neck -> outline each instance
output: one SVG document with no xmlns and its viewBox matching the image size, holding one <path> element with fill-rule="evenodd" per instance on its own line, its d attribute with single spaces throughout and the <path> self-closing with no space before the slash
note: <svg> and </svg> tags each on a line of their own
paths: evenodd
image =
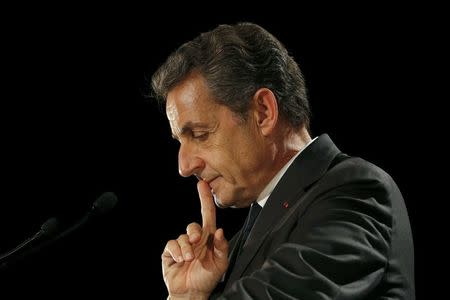
<svg viewBox="0 0 450 300">
<path fill-rule="evenodd" d="M 272 179 L 289 161 L 293 157 L 308 144 L 312 140 L 308 132 L 305 128 L 303 128 L 297 131 L 290 129 L 285 130 L 285 132 L 279 134 L 275 134 L 276 137 L 273 141 L 270 146 L 271 150 L 270 164 L 270 171 L 268 172 L 264 182 L 262 182 L 261 188 L 264 188 Z"/>
<path fill-rule="evenodd" d="M 264 160 L 264 166 L 258 170 L 258 179 L 255 183 L 253 192 L 251 196 L 239 205 L 241 207 L 247 206 L 259 196 L 264 189 L 277 174 L 289 161 L 292 158 L 310 142 L 311 138 L 305 128 L 295 131 L 291 129 L 287 129 L 272 134 L 272 139 L 270 143 L 266 144 L 267 152 Z"/>
<path fill-rule="evenodd" d="M 312 140 L 307 130 L 304 127 L 299 130 L 295 131 L 291 129 L 288 129 L 285 134 L 281 135 L 282 137 L 275 145 L 274 158 L 274 162 L 276 162 L 277 168 L 275 174 L 294 156 L 308 144 Z"/>
</svg>

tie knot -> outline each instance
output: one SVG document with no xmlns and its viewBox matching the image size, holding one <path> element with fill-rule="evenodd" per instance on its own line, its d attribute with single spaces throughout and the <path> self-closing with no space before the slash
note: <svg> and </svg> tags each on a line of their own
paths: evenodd
<svg viewBox="0 0 450 300">
<path fill-rule="evenodd" d="M 248 225 L 253 226 L 253 224 L 255 221 L 258 215 L 262 209 L 262 207 L 256 202 L 254 202 L 251 207 L 249 213 L 249 220 Z"/>
<path fill-rule="evenodd" d="M 242 241 L 245 242 L 256 220 L 258 215 L 262 209 L 262 208 L 258 203 L 254 202 L 250 208 L 248 216 L 246 221 L 245 224 Z"/>
</svg>

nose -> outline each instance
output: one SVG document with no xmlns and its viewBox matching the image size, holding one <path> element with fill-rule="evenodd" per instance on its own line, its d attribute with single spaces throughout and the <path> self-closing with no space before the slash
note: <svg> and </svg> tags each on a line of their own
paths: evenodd
<svg viewBox="0 0 450 300">
<path fill-rule="evenodd" d="M 204 167 L 204 162 L 198 155 L 194 149 L 190 146 L 186 144 L 181 144 L 178 155 L 179 174 L 184 177 L 188 177 L 194 174 L 199 174 Z"/>
</svg>

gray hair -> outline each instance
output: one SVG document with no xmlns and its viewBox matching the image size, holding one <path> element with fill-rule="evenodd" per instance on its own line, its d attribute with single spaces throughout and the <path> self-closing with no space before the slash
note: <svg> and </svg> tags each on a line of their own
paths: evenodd
<svg viewBox="0 0 450 300">
<path fill-rule="evenodd" d="M 293 128 L 298 128 L 303 125 L 309 130 L 310 111 L 304 79 L 298 65 L 278 39 L 260 26 L 250 23 L 241 23 L 234 25 L 220 25 L 211 31 L 203 33 L 191 41 L 185 43 L 170 55 L 166 61 L 152 76 L 152 87 L 154 95 L 163 104 L 169 91 L 184 80 L 191 72 L 198 72 L 204 77 L 211 92 L 217 102 L 228 107 L 240 117 L 246 119 L 251 99 L 259 88 L 268 88 L 275 94 L 281 118 L 287 121 Z"/>
</svg>

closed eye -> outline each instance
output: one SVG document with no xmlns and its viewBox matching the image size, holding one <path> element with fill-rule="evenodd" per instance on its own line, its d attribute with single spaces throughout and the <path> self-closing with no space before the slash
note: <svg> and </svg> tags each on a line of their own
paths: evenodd
<svg viewBox="0 0 450 300">
<path fill-rule="evenodd" d="M 199 131 L 201 132 L 197 131 L 192 131 L 191 135 L 193 139 L 201 140 L 205 140 L 208 137 L 209 133 L 210 132 Z"/>
</svg>

